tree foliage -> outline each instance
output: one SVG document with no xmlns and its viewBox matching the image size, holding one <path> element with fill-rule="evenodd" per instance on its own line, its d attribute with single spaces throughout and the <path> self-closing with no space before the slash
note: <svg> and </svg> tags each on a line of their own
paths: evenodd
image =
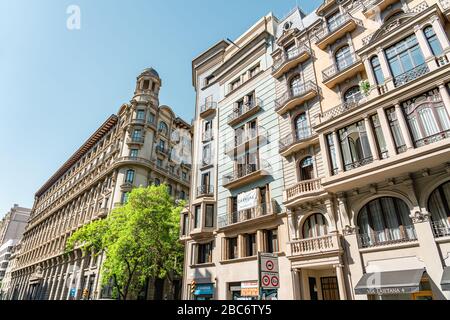
<svg viewBox="0 0 450 320">
<path fill-rule="evenodd" d="M 66 246 L 67 252 L 77 248 L 85 252 L 92 252 L 103 253 L 105 258 L 102 267 L 102 284 L 106 284 L 113 280 L 115 291 L 120 299 L 125 300 L 135 297 L 148 279 L 162 279 L 168 277 L 170 281 L 173 275 L 181 275 L 183 264 L 183 249 L 178 240 L 180 213 L 184 204 L 176 205 L 168 193 L 165 185 L 133 189 L 129 195 L 127 203 L 111 212 L 106 219 L 95 221 L 77 230 L 68 240 Z"/>
</svg>

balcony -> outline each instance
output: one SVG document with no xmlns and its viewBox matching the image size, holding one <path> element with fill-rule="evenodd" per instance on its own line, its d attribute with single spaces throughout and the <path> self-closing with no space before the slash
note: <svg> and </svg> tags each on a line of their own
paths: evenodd
<svg viewBox="0 0 450 320">
<path fill-rule="evenodd" d="M 156 148 L 156 152 L 163 155 L 168 156 L 170 154 L 170 150 L 169 149 L 164 147 L 165 146 L 157 145 Z"/>
<path fill-rule="evenodd" d="M 380 246 L 384 246 L 394 244 L 405 243 L 417 241 L 417 237 L 415 229 L 413 225 L 409 226 L 405 226 L 398 230 L 386 229 L 382 231 L 378 231 L 365 234 L 358 234 L 358 240 L 360 248 L 368 248 Z"/>
<path fill-rule="evenodd" d="M 312 132 L 310 128 L 306 128 L 297 131 L 296 133 L 292 133 L 287 136 L 283 138 L 279 141 L 279 152 L 284 158 L 298 151 L 308 147 L 311 145 L 318 143 L 318 135 L 314 132 Z"/>
<path fill-rule="evenodd" d="M 274 60 L 274 63 L 272 69 L 272 74 L 274 78 L 278 78 L 292 68 L 305 61 L 311 57 L 311 49 L 304 45 L 299 46 L 293 49 L 288 52 L 282 52 L 280 56 Z"/>
<path fill-rule="evenodd" d="M 397 0 L 369 0 L 364 3 L 365 10 L 364 8 L 363 10 L 363 14 L 368 18 L 372 16 L 376 13 L 387 8 L 388 6 L 397 2 L 399 1 Z"/>
<path fill-rule="evenodd" d="M 93 219 L 94 220 L 105 218 L 108 214 L 108 211 L 110 211 L 106 208 L 99 208 Z"/>
<path fill-rule="evenodd" d="M 355 30 L 358 24 L 356 20 L 348 14 L 343 14 L 336 22 L 334 25 L 330 25 L 325 28 L 323 28 L 321 32 L 317 35 L 317 39 L 316 44 L 320 49 L 324 50 L 328 45 L 333 43 L 340 38 L 344 36 L 347 32 L 351 32 Z"/>
<path fill-rule="evenodd" d="M 146 122 L 145 119 L 141 119 L 135 118 L 131 120 L 130 124 L 135 125 L 140 125 L 144 126 Z"/>
<path fill-rule="evenodd" d="M 275 207 L 275 203 L 272 202 L 270 206 L 265 203 L 260 204 L 254 208 L 230 213 L 229 212 L 226 214 L 218 217 L 218 228 L 221 229 L 239 225 L 240 226 L 248 224 L 253 224 L 257 221 L 265 220 L 268 219 L 273 218 L 276 212 Z"/>
<path fill-rule="evenodd" d="M 259 179 L 269 174 L 268 170 L 270 170 L 270 164 L 265 160 L 258 164 L 248 164 L 238 165 L 238 169 L 235 170 L 229 174 L 223 176 L 223 181 L 222 183 L 224 188 L 231 189 L 236 188 L 240 186 L 246 185 Z"/>
<path fill-rule="evenodd" d="M 240 154 L 253 147 L 259 146 L 268 141 L 268 132 L 262 127 L 254 129 L 248 129 L 243 133 L 234 137 L 234 141 L 230 143 L 226 143 L 224 149 L 224 154 L 230 156 L 237 155 L 235 154 Z"/>
<path fill-rule="evenodd" d="M 208 130 L 204 132 L 203 131 L 202 138 L 202 142 L 207 142 L 212 141 L 214 137 L 213 132 L 212 130 Z"/>
<path fill-rule="evenodd" d="M 232 115 L 231 113 L 228 117 L 228 125 L 233 126 L 243 121 L 249 117 L 255 114 L 261 109 L 262 103 L 261 99 L 257 98 L 255 101 L 253 101 L 246 103 L 239 109 L 233 110 Z"/>
<path fill-rule="evenodd" d="M 297 205 L 301 202 L 310 200 L 312 197 L 316 198 L 325 192 L 323 188 L 321 183 L 321 179 L 313 179 L 311 180 L 301 181 L 296 185 L 292 187 L 285 190 L 283 196 L 284 203 L 288 207 Z"/>
<path fill-rule="evenodd" d="M 214 195 L 214 186 L 212 185 L 202 185 L 197 188 L 197 197 L 212 196 Z"/>
<path fill-rule="evenodd" d="M 200 108 L 200 117 L 205 118 L 215 113 L 217 107 L 217 103 L 215 102 L 210 101 L 208 102 L 207 102 L 203 105 Z"/>
<path fill-rule="evenodd" d="M 296 86 L 289 88 L 283 95 L 276 99 L 276 103 L 275 110 L 278 114 L 282 115 L 297 106 L 317 96 L 318 92 L 317 84 L 312 81 L 308 81 L 303 85 Z"/>
<path fill-rule="evenodd" d="M 450 236 L 450 224 L 449 222 L 445 223 L 441 221 L 432 221 L 431 224 L 433 231 L 435 239 L 436 238 L 446 237 Z"/>
<path fill-rule="evenodd" d="M 363 64 L 361 60 L 357 55 L 353 54 L 349 54 L 346 58 L 339 62 L 339 64 L 335 64 L 327 68 L 322 72 L 323 78 L 323 82 L 328 88 L 332 88 L 338 84 L 352 77 L 365 70 Z"/>
<path fill-rule="evenodd" d="M 401 86 L 410 82 L 428 73 L 429 69 L 426 63 L 421 65 L 420 65 L 402 74 L 395 77 L 394 78 L 394 86 L 397 87 Z"/>
<path fill-rule="evenodd" d="M 127 139 L 127 144 L 131 144 L 142 145 L 144 144 L 144 138 L 142 137 L 132 137 Z"/>
<path fill-rule="evenodd" d="M 305 239 L 295 240 L 289 243 L 290 249 L 290 254 L 287 258 L 292 259 L 306 257 L 310 258 L 311 257 L 318 256 L 322 257 L 325 255 L 340 255 L 343 251 L 341 243 L 341 236 L 337 234 L 331 234 L 319 237 Z"/>
<path fill-rule="evenodd" d="M 421 139 L 415 141 L 415 145 L 416 147 L 420 147 L 443 140 L 443 139 L 450 138 L 450 130 L 447 130 Z"/>
<path fill-rule="evenodd" d="M 326 111 L 319 115 L 320 122 L 323 122 L 328 121 L 347 112 L 348 111 L 354 109 L 359 106 L 359 102 L 357 101 L 349 101 L 332 108 L 332 109 Z"/>
<path fill-rule="evenodd" d="M 117 163 L 121 165 L 126 164 L 140 164 L 145 166 L 146 167 L 152 167 L 153 163 L 149 160 L 144 158 L 139 157 L 135 157 L 127 156 L 126 157 L 122 157 L 118 159 Z"/>
</svg>

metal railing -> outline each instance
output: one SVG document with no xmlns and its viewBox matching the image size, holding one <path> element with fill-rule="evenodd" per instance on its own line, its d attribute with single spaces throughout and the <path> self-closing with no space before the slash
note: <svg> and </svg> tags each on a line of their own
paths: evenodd
<svg viewBox="0 0 450 320">
<path fill-rule="evenodd" d="M 344 14 L 340 15 L 340 16 L 333 25 L 327 24 L 326 28 L 324 27 L 317 35 L 317 42 L 315 43 L 319 42 L 328 36 L 332 34 L 338 30 L 348 22 L 348 21 L 352 20 L 356 20 L 347 13 Z"/>
<path fill-rule="evenodd" d="M 296 130 L 296 133 L 291 133 L 287 136 L 279 140 L 279 151 L 281 152 L 293 145 L 300 142 L 308 140 L 316 134 L 309 128 L 304 128 Z"/>
<path fill-rule="evenodd" d="M 347 171 L 358 168 L 365 165 L 369 164 L 373 162 L 373 158 L 372 156 L 361 159 L 359 159 L 351 163 L 345 164 L 345 171 Z"/>
<path fill-rule="evenodd" d="M 322 179 L 313 179 L 311 180 L 303 181 L 299 183 L 293 187 L 287 189 L 286 191 L 287 201 L 291 200 L 291 199 L 301 195 L 306 195 L 304 194 L 312 193 L 318 191 L 322 189 L 321 180 Z"/>
<path fill-rule="evenodd" d="M 145 124 L 145 119 L 134 118 L 130 121 L 134 124 L 143 124 L 141 125 Z"/>
<path fill-rule="evenodd" d="M 402 74 L 395 77 L 394 79 L 394 83 L 395 87 L 398 87 L 403 85 L 420 77 L 428 73 L 429 69 L 426 63 L 424 63 Z"/>
<path fill-rule="evenodd" d="M 144 143 L 144 138 L 142 137 L 130 137 L 132 138 L 128 138 L 127 141 L 129 143 Z"/>
<path fill-rule="evenodd" d="M 284 65 L 289 62 L 297 58 L 303 54 L 303 53 L 307 53 L 311 56 L 311 49 L 305 45 L 301 45 L 292 49 L 287 52 L 283 52 L 278 58 L 274 60 L 274 63 L 272 68 L 272 72 L 276 72 L 278 70 Z"/>
<path fill-rule="evenodd" d="M 257 138 L 258 136 L 262 136 L 267 137 L 267 131 L 262 127 L 258 127 L 258 128 L 243 130 L 241 131 L 242 133 L 235 136 L 232 142 L 225 143 L 224 149 L 226 154 L 230 152 L 235 148 L 243 144 L 248 142 L 253 139 Z"/>
<path fill-rule="evenodd" d="M 213 132 L 212 130 L 208 130 L 204 132 L 203 131 L 202 137 L 202 141 L 209 141 L 213 140 Z"/>
<path fill-rule="evenodd" d="M 165 155 L 167 155 L 171 152 L 170 151 L 169 149 L 164 147 L 160 145 L 157 145 L 156 147 L 156 151 Z"/>
<path fill-rule="evenodd" d="M 205 112 L 210 110 L 218 108 L 217 107 L 217 102 L 210 101 L 208 102 L 207 102 L 203 105 L 200 107 L 200 112 L 201 114 Z"/>
<path fill-rule="evenodd" d="M 229 174 L 223 176 L 223 185 L 226 185 L 233 182 L 245 177 L 260 170 L 262 170 L 270 168 L 270 164 L 266 161 L 264 160 L 260 162 L 262 163 L 254 164 L 245 164 L 239 165 L 238 169 L 235 170 Z"/>
<path fill-rule="evenodd" d="M 446 10 L 450 9 L 450 0 L 440 0 L 440 3 L 443 9 Z"/>
<path fill-rule="evenodd" d="M 299 255 L 308 255 L 321 253 L 325 253 L 331 251 L 335 251 L 340 249 L 340 237 L 336 234 L 334 235 L 327 235 L 318 237 L 303 239 L 295 240 L 289 243 L 292 256 Z"/>
<path fill-rule="evenodd" d="M 441 221 L 432 221 L 431 224 L 435 238 L 450 236 L 450 222 L 445 223 Z"/>
<path fill-rule="evenodd" d="M 437 57 L 436 58 L 436 62 L 438 66 L 438 67 L 442 67 L 446 65 L 450 62 L 446 55 L 445 54 Z"/>
<path fill-rule="evenodd" d="M 212 185 L 202 185 L 197 188 L 197 196 L 199 196 L 210 195 L 214 193 L 214 186 Z"/>
<path fill-rule="evenodd" d="M 239 118 L 255 108 L 260 106 L 262 105 L 262 101 L 260 98 L 256 98 L 254 101 L 248 102 L 243 104 L 242 108 L 234 110 L 233 111 L 228 117 L 228 123 L 229 123 Z"/>
<path fill-rule="evenodd" d="M 218 217 L 218 227 L 221 228 L 231 225 L 240 223 L 254 219 L 259 217 L 268 215 L 270 212 L 270 208 L 267 203 L 263 203 L 256 206 L 255 208 L 228 213 L 224 215 Z"/>
<path fill-rule="evenodd" d="M 358 239 L 360 248 L 366 248 L 387 245 L 392 244 L 409 242 L 416 241 L 417 237 L 415 229 L 413 225 L 401 227 L 397 230 L 387 229 L 380 231 L 368 233 L 362 233 L 358 234 Z"/>
<path fill-rule="evenodd" d="M 359 57 L 355 54 L 348 54 L 344 59 L 339 61 L 339 63 L 336 63 L 322 71 L 323 77 L 323 81 L 326 81 L 337 75 L 342 72 L 348 69 L 357 63 L 361 61 Z"/>
<path fill-rule="evenodd" d="M 417 147 L 419 147 L 431 144 L 432 143 L 443 140 L 443 139 L 448 138 L 450 137 L 450 130 L 448 130 L 420 139 L 415 141 L 416 148 Z"/>
<path fill-rule="evenodd" d="M 351 102 L 346 102 L 335 107 L 320 114 L 320 117 L 321 121 L 328 120 L 340 115 L 347 111 L 348 111 L 355 108 L 359 105 L 359 102 L 353 101 L 349 101 Z"/>
<path fill-rule="evenodd" d="M 275 106 L 275 110 L 277 111 L 283 107 L 287 102 L 298 97 L 300 97 L 311 91 L 316 91 L 317 93 L 317 85 L 312 80 L 308 81 L 304 84 L 300 85 L 298 85 L 288 88 L 288 90 L 278 98 L 276 99 Z"/>
</svg>

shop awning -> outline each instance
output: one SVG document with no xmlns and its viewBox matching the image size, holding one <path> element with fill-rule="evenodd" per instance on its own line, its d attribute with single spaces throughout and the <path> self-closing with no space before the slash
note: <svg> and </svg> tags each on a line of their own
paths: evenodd
<svg viewBox="0 0 450 320">
<path fill-rule="evenodd" d="M 413 293 L 419 291 L 421 279 L 426 269 L 415 269 L 413 270 L 406 270 L 363 274 L 363 276 L 356 286 L 355 291 L 356 294 L 374 294 L 378 295 L 389 294 Z"/>
<path fill-rule="evenodd" d="M 213 295 L 214 293 L 214 289 L 213 284 L 197 284 L 194 293 L 194 295 L 199 296 Z"/>
<path fill-rule="evenodd" d="M 450 291 L 450 267 L 445 267 L 441 282 L 441 286 L 443 291 Z"/>
</svg>

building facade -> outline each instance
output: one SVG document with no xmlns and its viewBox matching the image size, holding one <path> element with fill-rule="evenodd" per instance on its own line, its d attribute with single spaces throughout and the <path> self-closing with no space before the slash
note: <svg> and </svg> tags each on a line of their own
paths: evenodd
<svg viewBox="0 0 450 320">
<path fill-rule="evenodd" d="M 97 130 L 53 176 L 37 191 L 29 223 L 25 231 L 17 261 L 11 277 L 12 295 L 13 299 L 32 299 L 53 300 L 110 298 L 111 288 L 102 288 L 99 270 L 102 264 L 102 255 L 95 256 L 91 254 L 85 255 L 76 250 L 67 255 L 63 255 L 66 241 L 71 234 L 82 226 L 94 220 L 106 217 L 111 210 L 127 201 L 127 197 L 132 188 L 142 186 L 166 184 L 169 192 L 176 199 L 187 199 L 190 188 L 190 161 L 185 155 L 190 154 L 191 134 L 191 126 L 175 115 L 169 107 L 159 104 L 159 91 L 163 83 L 155 69 L 150 68 L 144 70 L 137 78 L 135 93 L 130 103 L 122 105 L 117 114 L 109 117 Z M 171 292 L 164 293 L 163 288 L 168 286 L 162 282 L 145 288 L 141 296 L 145 298 L 179 296 L 177 285 L 170 286 Z M 155 287 L 159 288 L 154 292 L 150 290 Z"/>
<path fill-rule="evenodd" d="M 216 224 L 207 230 L 199 230 L 191 225 L 185 229 L 186 255 L 185 298 L 194 298 L 189 289 L 190 281 L 204 284 L 197 293 L 215 299 L 239 298 L 240 282 L 253 282 L 256 268 L 248 252 L 268 251 L 262 230 L 277 227 L 277 244 L 281 276 L 279 298 L 313 300 L 358 299 L 449 299 L 450 235 L 450 128 L 449 63 L 450 53 L 449 30 L 450 5 L 448 1 L 398 0 L 339 1 L 329 0 L 307 15 L 297 8 L 282 19 L 262 19 L 273 21 L 272 41 L 266 43 L 266 64 L 261 65 L 262 79 L 266 79 L 265 92 L 274 92 L 274 98 L 263 97 L 262 111 L 249 112 L 231 125 L 237 129 L 247 118 L 246 129 L 254 116 L 262 126 L 261 119 L 277 116 L 278 131 L 264 147 L 258 131 L 253 147 L 258 151 L 278 140 L 274 147 L 279 154 L 281 175 L 273 172 L 268 191 L 275 202 L 282 195 L 273 224 L 262 222 L 257 205 L 239 210 L 238 204 L 248 205 L 254 188 L 268 176 L 260 177 L 258 166 L 248 166 L 247 160 L 252 158 L 252 138 L 241 147 L 226 148 L 230 109 L 229 104 L 236 99 L 233 91 L 246 94 L 258 86 L 255 81 L 245 84 L 245 77 L 237 81 L 235 69 L 226 66 L 228 56 L 235 67 L 239 65 L 239 58 L 226 53 L 244 51 L 246 46 L 239 43 L 220 43 L 195 60 L 193 66 L 197 97 L 195 141 L 199 147 L 200 107 L 208 90 L 216 85 L 218 99 L 214 116 L 219 134 L 216 143 L 214 188 L 211 199 L 216 205 Z M 223 153 L 232 155 L 236 175 L 226 176 L 233 162 L 221 160 Z M 189 220 L 192 225 L 203 212 L 192 205 Z M 206 261 L 192 249 L 197 247 L 210 253 Z M 187 261 L 196 255 L 202 258 L 200 266 Z M 204 237 L 213 244 L 206 249 L 202 244 Z M 237 131 L 233 138 L 242 143 L 241 134 Z M 256 53 L 258 46 L 256 40 L 250 43 Z M 270 68 L 272 80 L 263 73 Z M 278 161 L 269 157 L 269 164 L 274 165 Z M 198 153 L 194 153 L 194 163 L 198 163 Z M 247 166 L 241 175 L 240 164 Z M 248 155 L 239 159 L 241 150 Z M 238 219 L 243 216 L 248 227 Z M 247 236 L 256 230 L 256 237 Z M 242 191 L 247 197 L 238 197 Z M 230 98 L 225 94 L 231 89 Z M 238 99 L 236 109 L 240 110 Z"/>
</svg>

